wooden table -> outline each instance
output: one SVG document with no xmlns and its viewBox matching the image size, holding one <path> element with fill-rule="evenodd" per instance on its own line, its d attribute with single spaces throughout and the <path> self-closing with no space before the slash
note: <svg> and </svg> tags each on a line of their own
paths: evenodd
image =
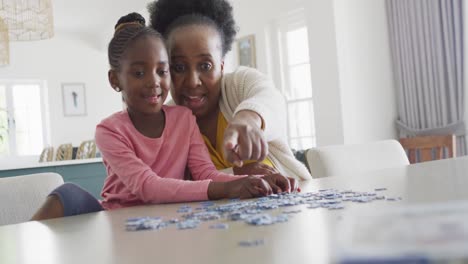
<svg viewBox="0 0 468 264">
<path fill-rule="evenodd" d="M 295 215 L 287 222 L 263 227 L 250 226 L 242 222 L 229 222 L 229 230 L 217 230 L 209 229 L 210 222 L 204 223 L 196 229 L 188 230 L 178 230 L 173 226 L 163 230 L 130 232 L 125 231 L 125 220 L 132 217 L 149 216 L 161 216 L 165 218 L 179 217 L 178 209 L 181 204 L 143 206 L 39 222 L 32 222 L 0 227 L 0 263 L 81 263 L 234 263 L 328 263 L 333 253 L 330 243 L 336 235 L 335 230 L 338 221 L 347 221 L 342 216 L 345 212 L 358 208 L 362 210 L 378 210 L 410 204 L 422 204 L 463 200 L 468 200 L 468 157 L 458 158 L 425 163 L 360 175 L 346 175 L 312 180 L 302 185 L 303 191 L 316 191 L 320 189 L 333 188 L 340 190 L 369 191 L 382 187 L 387 188 L 386 195 L 403 197 L 401 202 L 377 201 L 366 204 L 346 203 L 345 210 L 308 209 L 303 205 L 299 206 L 303 211 Z M 241 240 L 264 239 L 264 245 L 248 248 L 237 245 Z"/>
</svg>

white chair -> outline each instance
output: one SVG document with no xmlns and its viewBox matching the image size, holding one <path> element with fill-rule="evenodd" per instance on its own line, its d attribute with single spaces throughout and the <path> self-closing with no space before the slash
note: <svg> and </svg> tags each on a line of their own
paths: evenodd
<svg viewBox="0 0 468 264">
<path fill-rule="evenodd" d="M 361 144 L 329 146 L 309 149 L 306 153 L 306 159 L 310 169 L 313 178 L 317 178 L 335 175 L 340 175 L 358 173 L 408 165 L 409 163 L 406 153 L 399 142 L 395 140 L 384 140 L 375 142 Z"/>
<path fill-rule="evenodd" d="M 54 189 L 64 183 L 62 176 L 56 173 L 37 173 L 39 174 L 34 174 L 10 177 L 0 178 L 0 225 L 14 224 L 28 221 L 44 202 L 48 194 Z"/>
</svg>

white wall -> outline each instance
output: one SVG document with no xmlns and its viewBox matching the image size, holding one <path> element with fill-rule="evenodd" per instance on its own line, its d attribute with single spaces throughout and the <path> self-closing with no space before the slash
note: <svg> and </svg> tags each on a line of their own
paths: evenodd
<svg viewBox="0 0 468 264">
<path fill-rule="evenodd" d="M 254 1 L 236 0 L 233 3 L 237 23 L 240 27 L 239 37 L 250 34 L 256 34 L 258 69 L 271 75 L 279 86 L 277 74 L 271 64 L 271 51 L 269 47 L 274 46 L 268 35 L 269 24 L 277 18 L 301 7 L 305 9 L 309 34 L 312 81 L 318 146 L 345 143 L 349 144 L 396 137 L 394 123 L 397 114 L 390 55 L 384 0 L 323 0 L 305 1 L 258 0 Z M 236 59 L 235 54 L 230 57 Z"/>
<path fill-rule="evenodd" d="M 392 64 L 390 51 L 386 12 L 384 0 L 335 0 L 335 7 L 340 73 L 340 82 L 343 119 L 344 143 L 355 143 L 392 138 L 396 138 L 395 120 L 397 116 L 396 92 L 392 72 Z"/>
<path fill-rule="evenodd" d="M 57 31 L 55 37 L 49 40 L 18 42 L 10 42 L 10 66 L 0 67 L 0 79 L 36 79 L 45 80 L 48 85 L 50 120 L 50 127 L 51 145 L 56 146 L 63 143 L 71 143 L 78 146 L 81 141 L 94 138 L 95 127 L 101 120 L 122 107 L 119 95 L 112 90 L 108 84 L 107 77 L 108 64 L 106 52 L 97 49 L 87 41 L 77 38 L 75 34 L 63 34 Z M 65 82 L 82 82 L 86 84 L 86 96 L 87 116 L 65 117 L 63 111 L 61 85 Z"/>
</svg>

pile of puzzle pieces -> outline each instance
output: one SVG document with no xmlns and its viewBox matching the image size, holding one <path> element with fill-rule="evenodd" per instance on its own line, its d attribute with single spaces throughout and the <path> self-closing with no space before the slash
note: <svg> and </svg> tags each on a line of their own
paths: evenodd
<svg viewBox="0 0 468 264">
<path fill-rule="evenodd" d="M 243 221 L 248 224 L 256 226 L 267 225 L 278 223 L 287 222 L 290 214 L 300 213 L 302 210 L 273 210 L 276 209 L 300 205 L 306 205 L 308 209 L 323 208 L 330 210 L 339 210 L 345 208 L 344 202 L 366 203 L 378 200 L 397 201 L 402 199 L 398 197 L 387 197 L 382 194 L 387 188 L 377 188 L 372 192 L 358 192 L 349 190 L 341 191 L 333 189 L 321 190 L 317 192 L 297 193 L 287 193 L 275 194 L 256 199 L 248 200 L 244 200 L 234 199 L 225 204 L 217 204 L 212 201 L 207 201 L 199 203 L 199 207 L 193 208 L 189 205 L 183 205 L 176 211 L 182 214 L 180 220 L 176 218 L 165 220 L 159 217 L 147 217 L 131 218 L 126 221 L 126 228 L 128 231 L 151 230 L 158 230 L 174 225 L 180 230 L 197 228 L 202 222 L 219 220 L 230 221 Z M 229 229 L 228 223 L 218 223 L 210 226 L 211 229 Z"/>
</svg>

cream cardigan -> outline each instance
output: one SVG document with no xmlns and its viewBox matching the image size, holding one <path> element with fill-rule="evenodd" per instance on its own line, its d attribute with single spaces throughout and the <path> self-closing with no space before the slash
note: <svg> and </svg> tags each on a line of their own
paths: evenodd
<svg viewBox="0 0 468 264">
<path fill-rule="evenodd" d="M 268 157 L 281 174 L 301 180 L 313 179 L 305 166 L 295 158 L 287 143 L 286 128 L 287 121 L 286 116 L 286 106 L 284 98 L 278 90 L 274 86 L 273 82 L 263 74 L 254 69 L 241 66 L 232 73 L 228 73 L 223 75 L 221 87 L 221 97 L 219 103 L 220 109 L 227 121 L 230 122 L 235 114 L 242 110 L 250 110 L 259 114 L 263 119 L 265 127 L 264 128 L 265 137 L 268 142 L 269 148 L 269 152 Z"/>
</svg>

